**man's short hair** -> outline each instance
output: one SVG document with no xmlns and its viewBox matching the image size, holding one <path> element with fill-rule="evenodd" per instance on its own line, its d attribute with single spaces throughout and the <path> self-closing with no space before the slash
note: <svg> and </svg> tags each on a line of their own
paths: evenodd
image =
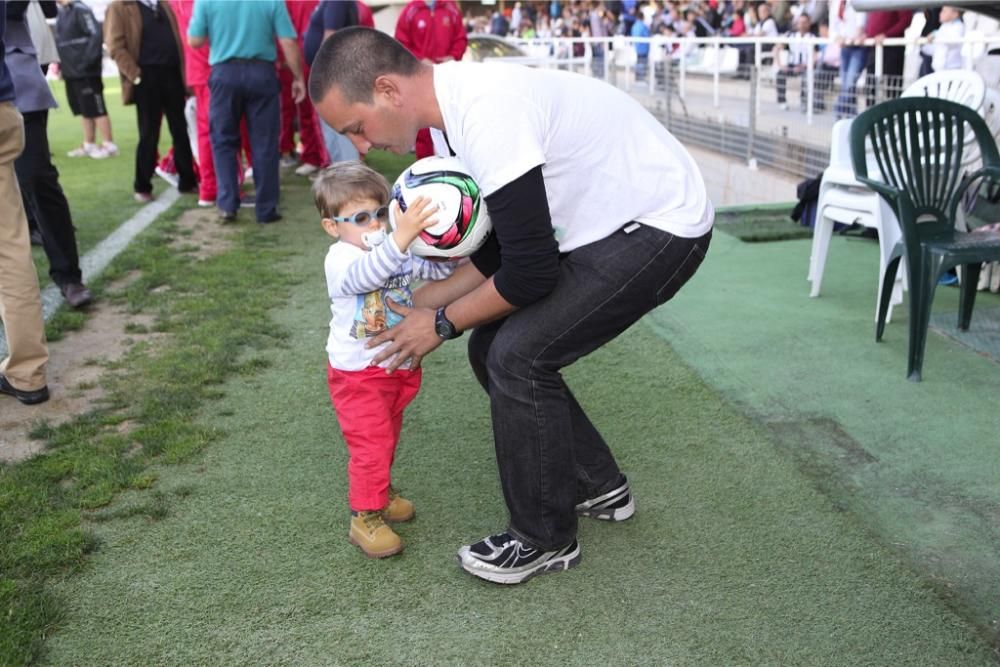
<svg viewBox="0 0 1000 667">
<path fill-rule="evenodd" d="M 314 181 L 312 190 L 315 204 L 320 215 L 325 218 L 332 218 L 339 215 L 342 208 L 352 200 L 369 199 L 384 204 L 390 200 L 390 186 L 383 176 L 360 161 L 347 161 L 335 163 L 321 172 L 318 178 Z"/>
<path fill-rule="evenodd" d="M 338 30 L 323 42 L 312 63 L 309 81 L 309 95 L 314 104 L 320 102 L 332 87 L 337 86 L 348 104 L 362 103 L 369 104 L 373 101 L 375 80 L 384 74 L 413 75 L 418 71 L 420 62 L 401 44 L 390 36 L 379 31 L 363 27 L 351 27 Z"/>
</svg>

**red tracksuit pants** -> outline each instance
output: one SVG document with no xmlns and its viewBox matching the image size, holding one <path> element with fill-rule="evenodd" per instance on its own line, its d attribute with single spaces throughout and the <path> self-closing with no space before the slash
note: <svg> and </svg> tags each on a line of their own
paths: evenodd
<svg viewBox="0 0 1000 667">
<path fill-rule="evenodd" d="M 371 511 L 383 509 L 388 503 L 388 489 L 391 479 L 390 472 L 400 434 L 404 409 L 415 398 L 420 386 L 423 369 L 399 370 L 387 375 L 384 368 L 372 367 L 357 371 L 342 371 L 328 366 L 328 384 L 331 398 L 348 450 L 349 505 L 353 511 Z"/>
<path fill-rule="evenodd" d="M 279 148 L 282 155 L 295 153 L 294 128 L 294 120 L 297 114 L 299 122 L 299 134 L 303 147 L 301 162 L 319 167 L 326 166 L 329 162 L 317 116 L 313 104 L 308 97 L 299 104 L 295 104 L 291 91 L 293 76 L 290 70 L 282 66 L 278 71 L 281 88 L 280 99 L 280 125 Z M 309 68 L 303 65 L 305 81 L 309 80 Z"/>
</svg>

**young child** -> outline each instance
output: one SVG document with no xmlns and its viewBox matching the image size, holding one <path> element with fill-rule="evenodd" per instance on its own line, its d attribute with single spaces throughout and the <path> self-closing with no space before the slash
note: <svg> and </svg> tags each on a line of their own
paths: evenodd
<svg viewBox="0 0 1000 667">
<path fill-rule="evenodd" d="M 962 18 L 962 11 L 951 5 L 944 5 L 940 11 L 940 19 L 941 25 L 931 36 L 932 40 L 936 42 L 946 40 L 959 40 L 964 37 L 965 25 Z M 939 72 L 948 69 L 962 69 L 963 65 L 962 50 L 962 43 L 947 44 L 935 43 L 932 58 L 932 67 L 934 72 Z"/>
<path fill-rule="evenodd" d="M 386 305 L 386 299 L 412 307 L 411 281 L 417 278 L 436 280 L 449 276 L 455 264 L 428 261 L 409 254 L 408 248 L 421 231 L 435 223 L 436 208 L 425 198 L 417 198 L 404 214 L 396 210 L 395 229 L 388 233 L 390 189 L 384 177 L 360 162 L 341 162 L 323 171 L 312 188 L 324 231 L 338 242 L 331 245 L 325 260 L 325 272 L 332 313 L 328 343 L 328 382 L 331 398 L 349 452 L 348 475 L 351 516 L 349 540 L 370 557 L 381 558 L 396 554 L 403 548 L 399 537 L 386 522 L 406 522 L 415 515 L 413 504 L 399 495 L 391 485 L 390 471 L 401 430 L 403 411 L 419 390 L 422 369 L 401 368 L 390 374 L 370 363 L 382 347 L 366 349 L 366 341 L 402 319 Z"/>
</svg>

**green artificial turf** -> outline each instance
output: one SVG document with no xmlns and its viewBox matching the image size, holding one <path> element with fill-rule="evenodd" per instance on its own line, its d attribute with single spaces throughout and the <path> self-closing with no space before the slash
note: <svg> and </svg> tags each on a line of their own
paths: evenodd
<svg viewBox="0 0 1000 667">
<path fill-rule="evenodd" d="M 748 243 L 780 241 L 806 238 L 811 238 L 813 229 L 803 226 L 789 217 L 793 204 L 780 204 L 741 209 L 730 207 L 720 208 L 716 214 L 716 229 Z"/>
<path fill-rule="evenodd" d="M 64 426 L 35 429 L 52 449 L 28 463 L 0 467 L 0 664 L 101 665 L 595 665 L 997 665 L 987 612 L 998 578 L 989 520 L 995 515 L 994 429 L 985 419 L 957 432 L 939 414 L 988 413 L 996 366 L 936 339 L 930 342 L 923 386 L 904 382 L 901 310 L 884 345 L 870 343 L 874 243 L 835 238 L 821 300 L 804 299 L 808 243 L 745 244 L 719 233 L 703 269 L 675 300 L 566 372 L 567 381 L 614 448 L 633 485 L 639 511 L 627 524 L 580 523 L 581 566 L 508 589 L 463 574 L 454 559 L 457 546 L 503 528 L 506 520 L 492 449 L 487 400 L 467 369 L 463 337 L 426 358 L 424 389 L 408 411 L 394 481 L 417 506 L 416 521 L 400 527 L 404 554 L 384 561 L 367 560 L 347 540 L 346 453 L 326 391 L 324 349 L 329 315 L 321 263 L 327 247 L 303 178 L 287 177 L 282 224 L 237 223 L 232 248 L 218 256 L 198 261 L 168 244 L 181 234 L 167 216 L 110 268 L 108 298 L 153 322 L 157 345 L 140 343 L 105 377 L 110 401 Z M 79 188 L 130 187 L 130 165 L 119 158 L 114 175 L 81 180 Z M 373 155 L 390 179 L 407 160 Z M 100 219 L 100 195 L 84 208 Z"/>
<path fill-rule="evenodd" d="M 61 81 L 51 81 L 51 88 L 60 106 L 49 112 L 48 136 L 52 159 L 59 172 L 59 181 L 67 198 L 76 232 L 78 248 L 81 256 L 106 237 L 124 221 L 134 215 L 143 205 L 133 200 L 134 159 L 138 135 L 134 105 L 126 107 L 121 104 L 120 86 L 117 77 L 104 79 L 106 104 L 111 121 L 113 137 L 120 150 L 119 156 L 101 160 L 67 157 L 66 153 L 82 143 L 82 129 L 79 117 L 72 116 L 65 95 L 65 84 Z M 43 250 L 39 247 L 33 250 L 43 287 L 48 281 L 48 266 Z M 161 134 L 160 151 L 165 154 L 171 145 L 169 132 L 165 123 Z M 154 177 L 154 194 L 162 192 L 169 186 L 158 177 Z"/>
<path fill-rule="evenodd" d="M 874 316 L 879 247 L 874 241 L 834 235 L 819 298 L 808 298 L 809 240 L 770 244 L 745 244 L 718 234 L 700 271 L 669 307 L 655 311 L 648 320 L 679 355 L 718 391 L 762 422 L 813 483 L 919 572 L 957 612 L 970 620 L 994 647 L 1000 646 L 1000 521 L 1000 455 L 996 401 L 1000 367 L 995 359 L 931 330 L 928 335 L 921 383 L 907 382 L 908 302 L 895 308 L 881 343 L 875 343 Z M 955 332 L 958 288 L 937 287 L 932 313 L 940 328 L 985 350 L 996 348 L 996 317 L 1000 296 L 979 292 L 969 334 Z"/>
<path fill-rule="evenodd" d="M 473 579 L 456 567 L 457 546 L 503 528 L 506 518 L 497 480 L 486 399 L 468 371 L 462 338 L 425 359 L 425 387 L 408 412 L 393 479 L 417 505 L 416 521 L 399 528 L 406 547 L 401 557 L 372 561 L 347 542 L 346 454 L 324 384 L 327 307 L 322 267 L 326 244 L 302 185 L 287 188 L 286 223 L 254 231 L 292 254 L 281 263 L 287 279 L 271 286 L 285 305 L 271 314 L 283 344 L 256 354 L 265 362 L 257 375 L 233 378 L 218 387 L 221 397 L 195 413 L 196 424 L 222 435 L 192 461 L 156 470 L 159 511 L 153 516 L 129 513 L 128 506 L 148 502 L 148 491 L 127 492 L 105 511 L 122 515 L 89 525 L 99 546 L 84 572 L 61 581 L 53 591 L 67 605 L 64 619 L 48 643 L 44 664 L 185 665 L 403 665 L 540 664 L 755 665 L 991 665 L 991 650 L 933 589 L 869 534 L 861 522 L 824 496 L 767 432 L 705 383 L 645 322 L 568 371 L 567 380 L 615 449 L 634 486 L 640 512 L 625 525 L 581 522 L 582 565 L 570 572 L 542 577 L 510 589 Z"/>
</svg>

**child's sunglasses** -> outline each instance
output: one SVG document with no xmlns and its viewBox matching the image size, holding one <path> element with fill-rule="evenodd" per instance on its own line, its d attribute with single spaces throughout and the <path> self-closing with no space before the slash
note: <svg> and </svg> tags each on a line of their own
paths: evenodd
<svg viewBox="0 0 1000 667">
<path fill-rule="evenodd" d="M 388 220 L 389 214 L 389 206 L 382 206 L 374 211 L 360 211 L 349 217 L 340 217 L 336 216 L 331 219 L 337 222 L 348 222 L 360 226 L 368 225 L 373 217 L 380 222 L 384 222 Z"/>
</svg>

